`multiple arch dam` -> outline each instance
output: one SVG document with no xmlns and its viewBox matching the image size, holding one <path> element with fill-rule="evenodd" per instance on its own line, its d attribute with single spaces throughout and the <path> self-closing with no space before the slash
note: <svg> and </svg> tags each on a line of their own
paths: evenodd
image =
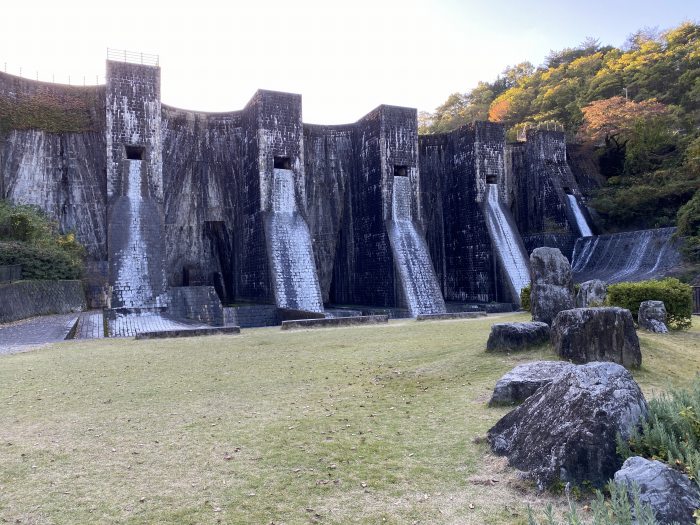
<svg viewBox="0 0 700 525">
<path fill-rule="evenodd" d="M 597 237 L 577 181 L 569 165 L 564 133 L 530 129 L 525 142 L 507 144 L 503 125 L 480 121 L 441 135 L 418 136 L 416 109 L 382 105 L 352 124 L 327 126 L 303 123 L 301 95 L 261 90 L 239 112 L 207 113 L 178 109 L 161 103 L 159 66 L 108 60 L 105 86 L 77 87 L 38 82 L 0 73 L 0 101 L 26 108 L 48 103 L 57 115 L 70 115 L 63 128 L 16 124 L 5 130 L 0 147 L 0 197 L 41 207 L 66 231 L 74 231 L 88 253 L 87 281 L 91 306 L 166 313 L 177 299 L 186 296 L 189 310 L 199 296 L 186 290 L 211 286 L 224 304 L 251 305 L 323 315 L 327 309 L 378 310 L 413 316 L 458 310 L 477 303 L 518 304 L 520 291 L 529 281 L 528 253 L 537 246 L 558 246 L 574 263 L 574 273 L 581 279 L 595 277 L 617 280 L 656 275 L 668 269 L 678 255 L 668 231 Z"/>
</svg>

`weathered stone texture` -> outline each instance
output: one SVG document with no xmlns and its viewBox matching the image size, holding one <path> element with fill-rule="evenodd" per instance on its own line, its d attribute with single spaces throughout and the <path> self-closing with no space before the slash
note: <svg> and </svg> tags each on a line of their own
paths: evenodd
<svg viewBox="0 0 700 525">
<path fill-rule="evenodd" d="M 524 471 L 543 489 L 559 480 L 576 484 L 590 483 L 595 487 L 601 487 L 612 477 L 622 463 L 616 451 L 616 437 L 618 433 L 625 439 L 629 437 L 632 429 L 647 412 L 647 406 L 643 394 L 629 372 L 619 365 L 612 363 L 592 363 L 587 365 L 575 366 L 559 375 L 547 386 L 541 387 L 518 407 L 506 415 L 488 431 L 488 440 L 495 454 L 507 456 L 511 466 Z"/>
<path fill-rule="evenodd" d="M 639 342 L 630 311 L 619 307 L 605 307 L 603 308 L 580 308 L 562 311 L 555 318 L 551 328 L 551 339 L 555 350 L 561 358 L 578 363 L 585 363 L 593 361 L 611 361 L 629 368 L 641 367 L 642 357 Z"/>
<path fill-rule="evenodd" d="M 224 311 L 220 300 L 212 286 L 188 286 L 186 287 L 174 287 L 170 289 L 170 301 L 168 312 L 171 317 L 189 319 L 202 322 L 214 326 L 224 326 Z"/>
<path fill-rule="evenodd" d="M 499 323 L 492 325 L 490 334 L 487 343 L 487 351 L 500 352 L 510 352 L 526 350 L 531 347 L 548 343 L 550 335 L 550 329 L 548 324 L 541 322 L 521 322 L 519 323 Z"/>
<path fill-rule="evenodd" d="M 488 406 L 511 405 L 520 403 L 535 393 L 540 387 L 550 384 L 555 378 L 575 365 L 561 361 L 536 361 L 517 366 L 498 380 L 496 384 Z"/>
<path fill-rule="evenodd" d="M 503 128 L 499 124 L 478 123 L 444 134 L 419 137 L 419 155 L 426 230 L 426 239 L 444 298 L 449 301 L 492 301 L 511 300 L 510 294 L 498 285 L 498 276 L 494 272 L 495 261 L 483 206 L 486 190 L 486 177 L 503 177 Z M 492 166 L 487 158 L 496 161 Z"/>
<path fill-rule="evenodd" d="M 603 281 L 596 279 L 588 281 L 582 282 L 576 296 L 576 308 L 598 307 L 604 305 L 607 295 L 607 286 Z"/>
<path fill-rule="evenodd" d="M 560 248 L 566 256 L 570 258 L 573 242 L 578 235 L 573 215 L 567 204 L 567 193 L 580 195 L 576 181 L 567 163 L 565 133 L 556 131 L 532 130 L 527 133 L 527 142 L 509 145 L 515 197 L 514 202 L 514 213 L 516 222 L 523 235 L 528 250 L 543 246 Z"/>
<path fill-rule="evenodd" d="M 638 324 L 640 328 L 657 333 L 667 333 L 668 329 L 666 325 L 667 314 L 664 302 L 662 301 L 654 301 L 650 300 L 641 302 L 638 314 Z"/>
<path fill-rule="evenodd" d="M 646 459 L 641 457 L 630 457 L 625 461 L 620 470 L 615 473 L 614 478 L 615 483 L 619 485 L 627 485 L 630 492 L 632 484 L 638 484 L 640 491 L 640 502 L 649 505 L 654 512 L 658 523 L 663 524 L 677 523 L 681 525 L 695 525 L 696 521 L 692 514 L 700 507 L 700 492 L 696 483 L 692 481 L 684 474 L 659 461 Z"/>
<path fill-rule="evenodd" d="M 534 250 L 530 256 L 531 276 L 531 293 L 530 298 L 533 321 L 539 321 L 551 324 L 554 318 L 560 311 L 574 308 L 574 289 L 569 262 L 558 249 L 543 247 Z"/>
</svg>

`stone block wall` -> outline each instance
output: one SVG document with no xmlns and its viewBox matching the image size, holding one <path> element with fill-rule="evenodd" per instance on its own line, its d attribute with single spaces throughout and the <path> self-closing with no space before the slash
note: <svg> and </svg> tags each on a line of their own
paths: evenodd
<svg viewBox="0 0 700 525">
<path fill-rule="evenodd" d="M 271 326 L 275 326 L 279 325 L 281 321 L 278 309 L 275 305 L 262 305 L 251 305 L 228 307 L 224 307 L 224 317 L 226 326 L 237 326 L 245 328 Z"/>
<path fill-rule="evenodd" d="M 419 137 L 420 168 L 422 175 L 426 215 L 428 245 L 445 300 L 470 302 L 475 301 L 487 302 L 496 300 L 497 293 L 495 276 L 496 266 L 482 205 L 486 187 L 486 175 L 492 168 L 487 159 L 491 157 L 481 158 L 486 151 L 496 152 L 498 142 L 489 147 L 487 133 L 480 133 L 476 126 L 470 125 L 446 134 Z"/>
<path fill-rule="evenodd" d="M 512 207 L 526 240 L 573 246 L 571 222 L 565 200 L 567 190 L 579 195 L 578 186 L 567 164 L 563 134 L 535 131 L 526 143 L 504 149 L 503 127 L 490 123 L 478 123 L 444 135 L 417 137 L 415 109 L 381 106 L 355 123 L 341 126 L 316 126 L 302 124 L 300 95 L 259 90 L 242 111 L 213 114 L 188 111 L 160 105 L 160 71 L 157 67 L 107 62 L 108 86 L 82 88 L 41 83 L 0 74 L 0 112 L 3 100 L 45 94 L 66 108 L 76 108 L 84 127 L 56 134 L 46 129 L 10 129 L 0 144 L 0 196 L 38 205 L 58 220 L 63 231 L 73 230 L 89 252 L 89 291 L 92 306 L 104 304 L 106 275 L 114 286 L 124 253 L 138 231 L 147 259 L 146 279 L 154 292 L 148 308 L 158 306 L 167 286 L 212 285 L 224 302 L 246 301 L 271 304 L 276 300 L 266 220 L 274 210 L 273 188 L 275 159 L 284 159 L 293 176 L 295 212 L 307 226 L 313 266 L 323 302 L 393 308 L 407 306 L 386 226 L 394 218 L 392 206 L 394 167 L 403 167 L 410 181 L 410 217 L 418 234 L 424 234 L 442 293 L 448 301 L 492 301 L 505 299 L 482 208 L 487 182 L 496 180 L 504 207 Z M 142 148 L 138 189 L 129 186 L 130 166 L 126 146 Z M 118 287 L 114 307 L 124 306 Z"/>
<path fill-rule="evenodd" d="M 161 113 L 160 92 L 160 71 L 158 67 L 107 61 L 106 122 L 107 160 L 108 240 L 110 268 L 109 277 L 112 288 L 111 307 L 116 308 L 150 308 L 167 306 L 167 285 L 165 275 L 165 256 L 163 198 Z"/>
<path fill-rule="evenodd" d="M 86 310 L 86 300 L 81 281 L 33 281 L 22 281 L 6 284 L 0 284 L 0 323 L 5 323 L 39 315 L 62 314 Z"/>
<path fill-rule="evenodd" d="M 241 112 L 219 113 L 202 113 L 182 110 L 163 105 L 163 175 L 165 188 L 177 188 L 179 191 L 166 191 L 164 195 L 165 221 L 165 266 L 169 286 L 185 286 L 197 283 L 218 286 L 217 290 L 223 300 L 233 303 L 237 287 L 237 261 L 234 249 L 235 232 L 241 229 L 237 196 L 242 177 L 241 130 Z"/>
<path fill-rule="evenodd" d="M 186 286 L 184 287 L 175 287 L 170 289 L 170 301 L 168 309 L 168 314 L 174 317 L 194 320 L 214 326 L 224 326 L 224 311 L 220 300 L 213 286 Z"/>
<path fill-rule="evenodd" d="M 532 130 L 527 133 L 527 142 L 510 145 L 510 157 L 515 196 L 514 203 L 514 216 L 520 232 L 525 238 L 538 234 L 556 234 L 558 247 L 572 245 L 578 235 L 575 218 L 567 203 L 567 192 L 581 199 L 581 193 L 572 172 L 567 163 L 565 133 L 556 131 Z M 568 242 L 562 242 L 561 237 L 567 235 L 571 238 Z M 570 257 L 571 251 L 563 252 Z M 547 240 L 546 236 L 540 238 Z"/>
</svg>

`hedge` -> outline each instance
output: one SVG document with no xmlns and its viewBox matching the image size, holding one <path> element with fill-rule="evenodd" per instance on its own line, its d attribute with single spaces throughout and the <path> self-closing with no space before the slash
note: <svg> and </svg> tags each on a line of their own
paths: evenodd
<svg viewBox="0 0 700 525">
<path fill-rule="evenodd" d="M 83 268 L 83 262 L 57 245 L 38 245 L 15 241 L 0 242 L 0 265 L 13 265 L 18 264 L 22 266 L 22 273 L 23 279 L 52 280 L 65 280 L 80 279 Z"/>
<path fill-rule="evenodd" d="M 667 323 L 671 328 L 680 329 L 686 329 L 691 326 L 692 304 L 692 287 L 674 278 L 667 278 L 660 280 L 651 280 L 635 282 L 624 282 L 609 285 L 606 304 L 629 309 L 636 320 L 638 314 L 640 303 L 647 300 L 658 300 L 664 302 L 667 313 Z"/>
</svg>

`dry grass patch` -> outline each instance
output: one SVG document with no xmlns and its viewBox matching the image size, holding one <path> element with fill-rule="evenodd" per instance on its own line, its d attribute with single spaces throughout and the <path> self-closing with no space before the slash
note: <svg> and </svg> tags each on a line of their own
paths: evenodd
<svg viewBox="0 0 700 525">
<path fill-rule="evenodd" d="M 0 518 L 12 523 L 427 523 L 523 523 L 526 504 L 562 500 L 534 494 L 501 459 L 490 455 L 486 444 L 474 442 L 508 410 L 485 407 L 496 379 L 521 361 L 555 358 L 547 347 L 515 356 L 484 353 L 492 318 L 424 323 L 401 321 L 382 326 L 288 332 L 273 328 L 243 331 L 242 335 L 155 341 L 103 340 L 64 343 L 32 352 L 0 357 Z M 646 392 L 686 382 L 700 366 L 697 329 L 688 333 L 642 337 L 645 366 L 637 375 Z M 525 314 L 496 318 L 525 321 Z"/>
</svg>

